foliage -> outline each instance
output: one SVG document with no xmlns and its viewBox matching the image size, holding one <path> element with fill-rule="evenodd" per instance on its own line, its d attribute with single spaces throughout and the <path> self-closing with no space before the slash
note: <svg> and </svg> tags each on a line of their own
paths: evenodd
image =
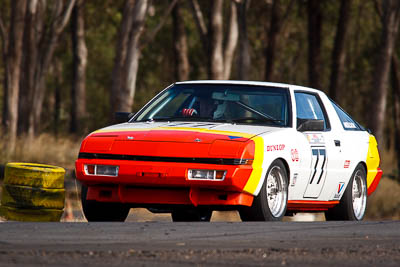
<svg viewBox="0 0 400 267">
<path fill-rule="evenodd" d="M 110 120 L 110 96 L 111 76 L 116 44 L 116 38 L 122 15 L 123 0 L 109 1 L 86 1 L 85 11 L 86 27 L 86 40 L 89 53 L 87 77 L 87 107 L 89 115 L 87 121 L 88 131 L 108 124 Z M 374 54 L 380 38 L 380 22 L 372 1 L 357 0 L 353 2 L 350 39 L 346 46 L 346 71 L 345 84 L 342 88 L 347 94 L 338 102 L 364 125 L 368 126 L 368 105 L 362 104 L 372 102 L 368 96 L 373 89 L 371 85 L 371 75 L 374 64 Z M 304 1 L 296 1 L 285 22 L 283 30 L 279 37 L 277 50 L 278 54 L 274 81 L 294 84 L 307 85 L 307 19 Z M 144 46 L 140 62 L 135 100 L 133 110 L 135 112 L 154 95 L 168 85 L 174 82 L 174 62 L 172 50 L 173 43 L 171 18 L 168 18 L 166 23 L 151 43 Z M 46 132 L 58 127 L 66 132 L 69 118 L 72 57 L 70 35 L 70 29 L 64 32 L 56 54 L 57 60 L 61 60 L 63 67 L 63 82 L 57 85 L 54 81 L 54 72 L 48 76 L 48 91 L 43 119 L 49 125 L 42 127 Z M 248 34 L 251 47 L 251 80 L 263 80 L 265 62 L 264 51 L 266 42 L 269 17 L 270 1 L 252 1 L 248 13 Z M 329 81 L 331 56 L 338 17 L 339 1 L 323 1 L 324 10 L 321 75 L 322 79 L 322 90 L 327 91 Z M 189 79 L 206 79 L 206 59 L 188 3 L 184 0 L 182 9 L 188 39 L 189 57 L 191 70 Z M 158 24 L 169 2 L 157 0 L 152 2 L 147 20 L 144 38 Z M 62 99 L 61 113 L 63 115 L 57 126 L 50 125 L 54 122 L 52 102 L 56 86 L 60 87 Z M 204 14 L 208 14 L 211 5 L 205 1 L 200 1 Z M 284 12 L 291 1 L 281 0 Z M 0 64 L 0 81 L 4 80 L 3 64 Z M 0 83 L 0 96 L 3 101 L 3 83 Z M 236 79 L 234 63 L 231 79 Z M 229 11 L 226 3 L 224 13 Z"/>
</svg>

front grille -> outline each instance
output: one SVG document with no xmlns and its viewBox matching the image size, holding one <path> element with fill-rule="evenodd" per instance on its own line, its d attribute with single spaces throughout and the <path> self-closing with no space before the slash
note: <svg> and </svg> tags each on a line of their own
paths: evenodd
<svg viewBox="0 0 400 267">
<path fill-rule="evenodd" d="M 164 162 L 185 163 L 199 163 L 206 164 L 229 165 L 247 165 L 252 163 L 252 160 L 248 159 L 228 158 L 196 158 L 174 157 L 165 157 L 149 156 L 127 155 L 112 154 L 94 153 L 79 153 L 78 159 L 103 159 L 116 160 L 139 161 Z"/>
</svg>

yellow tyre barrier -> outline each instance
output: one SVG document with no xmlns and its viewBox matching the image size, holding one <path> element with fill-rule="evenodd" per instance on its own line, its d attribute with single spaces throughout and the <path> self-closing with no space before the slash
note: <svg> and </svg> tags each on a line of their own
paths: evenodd
<svg viewBox="0 0 400 267">
<path fill-rule="evenodd" d="M 32 187 L 25 186 L 11 185 L 5 184 L 3 188 L 1 200 L 2 205 L 20 208 L 41 208 L 60 209 L 64 208 L 65 193 L 65 189 L 51 189 Z"/>
<path fill-rule="evenodd" d="M 49 165 L 26 163 L 8 163 L 5 168 L 4 183 L 11 185 L 18 185 L 45 188 L 60 189 L 64 188 L 64 181 L 65 169 L 58 167 Z"/>
<path fill-rule="evenodd" d="M 6 206 L 1 205 L 0 208 L 0 214 L 4 217 L 9 220 L 18 221 L 43 222 L 59 222 L 64 210 L 52 209 L 25 209 Z"/>
<path fill-rule="evenodd" d="M 25 221 L 59 221 L 63 213 L 65 198 L 64 181 L 65 169 L 58 167 L 49 165 L 26 163 L 8 163 L 5 168 L 5 172 L 2 191 L 0 211 L 0 215 L 4 217 L 8 220 Z"/>
</svg>

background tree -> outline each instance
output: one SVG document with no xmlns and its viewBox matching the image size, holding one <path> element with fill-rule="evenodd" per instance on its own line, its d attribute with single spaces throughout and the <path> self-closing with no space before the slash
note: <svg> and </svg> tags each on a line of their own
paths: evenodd
<svg viewBox="0 0 400 267">
<path fill-rule="evenodd" d="M 207 61 L 208 79 L 229 79 L 230 75 L 231 67 L 233 60 L 234 52 L 236 48 L 238 40 L 238 26 L 235 3 L 233 0 L 230 1 L 230 11 L 229 30 L 227 34 L 226 42 L 224 47 L 223 16 L 223 0 L 219 0 L 211 1 L 211 7 L 209 11 L 210 15 L 208 29 L 206 26 L 205 20 L 199 4 L 197 0 L 191 0 L 190 2 L 194 19 L 203 44 L 203 48 L 207 57 Z"/>
<path fill-rule="evenodd" d="M 341 99 L 341 87 L 343 84 L 343 76 L 346 52 L 345 50 L 345 46 L 347 39 L 348 34 L 347 34 L 349 26 L 349 21 L 351 9 L 352 0 L 341 0 L 340 5 L 339 16 L 332 55 L 331 72 L 329 90 L 330 97 L 334 100 L 337 101 Z"/>
<path fill-rule="evenodd" d="M 179 0 L 173 9 L 172 13 L 173 23 L 173 35 L 174 45 L 175 67 L 175 79 L 178 81 L 184 81 L 189 79 L 190 67 L 189 63 L 188 54 L 187 39 L 185 29 L 185 24 L 183 19 L 183 15 L 181 11 L 183 0 Z"/>
<path fill-rule="evenodd" d="M 85 29 L 84 8 L 85 0 L 77 0 L 72 12 L 71 27 L 72 48 L 73 54 L 73 70 L 71 92 L 71 110 L 70 133 L 77 133 L 79 128 L 81 132 L 84 128 L 83 123 L 86 116 L 86 78 L 87 56 L 87 50 L 85 38 Z"/>
<path fill-rule="evenodd" d="M 385 116 L 387 103 L 388 85 L 388 81 L 390 70 L 392 56 L 399 26 L 400 12 L 400 2 L 395 0 L 384 0 L 382 3 L 382 30 L 381 41 L 378 50 L 375 68 L 373 74 L 373 96 L 375 104 L 372 107 L 371 127 L 375 136 L 381 144 L 384 144 L 384 134 Z"/>
<path fill-rule="evenodd" d="M 400 66 L 399 60 L 397 55 L 392 55 L 391 76 L 391 80 L 393 91 L 393 97 L 391 97 L 393 109 L 392 107 L 393 124 L 394 140 L 393 140 L 395 151 L 395 156 L 396 166 L 398 174 L 400 170 Z M 400 179 L 398 176 L 397 179 L 400 183 Z"/>
<path fill-rule="evenodd" d="M 8 139 L 8 151 L 10 152 L 14 151 L 17 133 L 19 98 L 20 81 L 21 73 L 22 51 L 24 28 L 24 19 L 26 11 L 27 1 L 23 0 L 16 0 L 11 2 L 11 14 L 9 30 L 7 35 L 5 23 L 3 21 L 2 17 L 0 17 L 3 43 L 3 57 L 5 61 L 5 81 L 4 85 L 5 95 L 7 100 L 5 114 L 3 114 L 6 127 L 6 132 Z"/>
<path fill-rule="evenodd" d="M 58 44 L 58 41 L 69 20 L 75 0 L 61 1 L 57 1 L 48 3 L 45 1 L 37 1 L 28 1 L 29 5 L 25 19 L 25 30 L 23 54 L 24 58 L 24 80 L 20 82 L 24 85 L 24 93 L 20 95 L 21 101 L 26 104 L 30 111 L 24 114 L 28 114 L 22 118 L 28 118 L 27 124 L 28 126 L 28 133 L 31 138 L 37 133 L 41 124 L 41 119 L 43 104 L 46 92 L 46 79 L 53 57 L 54 52 Z"/>
<path fill-rule="evenodd" d="M 309 83 L 310 87 L 317 88 L 321 88 L 320 80 L 321 64 L 321 53 L 322 31 L 322 26 L 323 18 L 321 6 L 322 0 L 307 0 L 308 27 L 308 75 Z"/>
<path fill-rule="evenodd" d="M 112 114 L 118 110 L 125 111 L 131 111 L 136 87 L 136 80 L 140 55 L 139 42 L 143 29 L 145 17 L 147 12 L 148 4 L 148 0 L 126 0 L 125 3 L 121 25 L 119 32 L 113 71 L 112 75 L 111 96 L 111 104 Z"/>
<path fill-rule="evenodd" d="M 237 78 L 243 80 L 249 80 L 250 62 L 251 61 L 250 54 L 250 50 L 248 37 L 247 20 L 247 12 L 250 4 L 250 0 L 238 0 L 237 3 L 238 6 L 237 11 L 238 15 L 239 37 L 239 46 L 238 61 L 237 65 L 238 73 Z"/>
</svg>

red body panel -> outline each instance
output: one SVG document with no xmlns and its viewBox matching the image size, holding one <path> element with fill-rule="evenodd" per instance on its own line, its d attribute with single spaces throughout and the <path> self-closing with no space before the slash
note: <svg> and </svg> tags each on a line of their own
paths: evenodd
<svg viewBox="0 0 400 267">
<path fill-rule="evenodd" d="M 87 199 L 109 202 L 119 202 L 137 204 L 168 204 L 199 205 L 242 205 L 251 206 L 254 196 L 242 192 L 253 169 L 251 165 L 231 165 L 175 162 L 98 159 L 79 158 L 76 162 L 76 171 L 77 179 L 89 186 Z M 127 155 L 157 157 L 186 158 L 202 158 L 254 159 L 254 142 L 245 137 L 236 137 L 232 140 L 226 135 L 197 132 L 162 130 L 142 131 L 99 133 L 92 134 L 83 141 L 80 153 L 95 153 L 117 155 Z M 191 180 L 187 177 L 188 169 L 199 169 L 222 170 L 226 171 L 225 180 Z M 84 171 L 84 164 L 111 165 L 119 166 L 118 177 L 93 175 L 87 175 Z M 201 143 L 194 140 L 200 139 Z"/>
<path fill-rule="evenodd" d="M 290 201 L 289 199 L 288 204 L 288 208 L 286 208 L 290 211 L 325 211 L 335 206 L 335 205 L 339 204 L 339 201 L 300 201 L 302 200 L 296 201 Z"/>
<path fill-rule="evenodd" d="M 135 204 L 168 204 L 191 205 L 197 206 L 200 205 L 240 205 L 251 206 L 254 197 L 245 193 L 221 191 L 215 190 L 192 188 L 144 188 L 119 185 L 120 186 L 90 186 L 87 195 L 87 200 L 95 200 L 105 202 L 117 202 Z"/>
<path fill-rule="evenodd" d="M 381 169 L 379 168 L 378 167 L 378 171 L 376 176 L 373 181 L 369 187 L 367 192 L 368 194 L 368 196 L 373 193 L 376 189 L 379 183 L 383 173 Z"/>
</svg>

